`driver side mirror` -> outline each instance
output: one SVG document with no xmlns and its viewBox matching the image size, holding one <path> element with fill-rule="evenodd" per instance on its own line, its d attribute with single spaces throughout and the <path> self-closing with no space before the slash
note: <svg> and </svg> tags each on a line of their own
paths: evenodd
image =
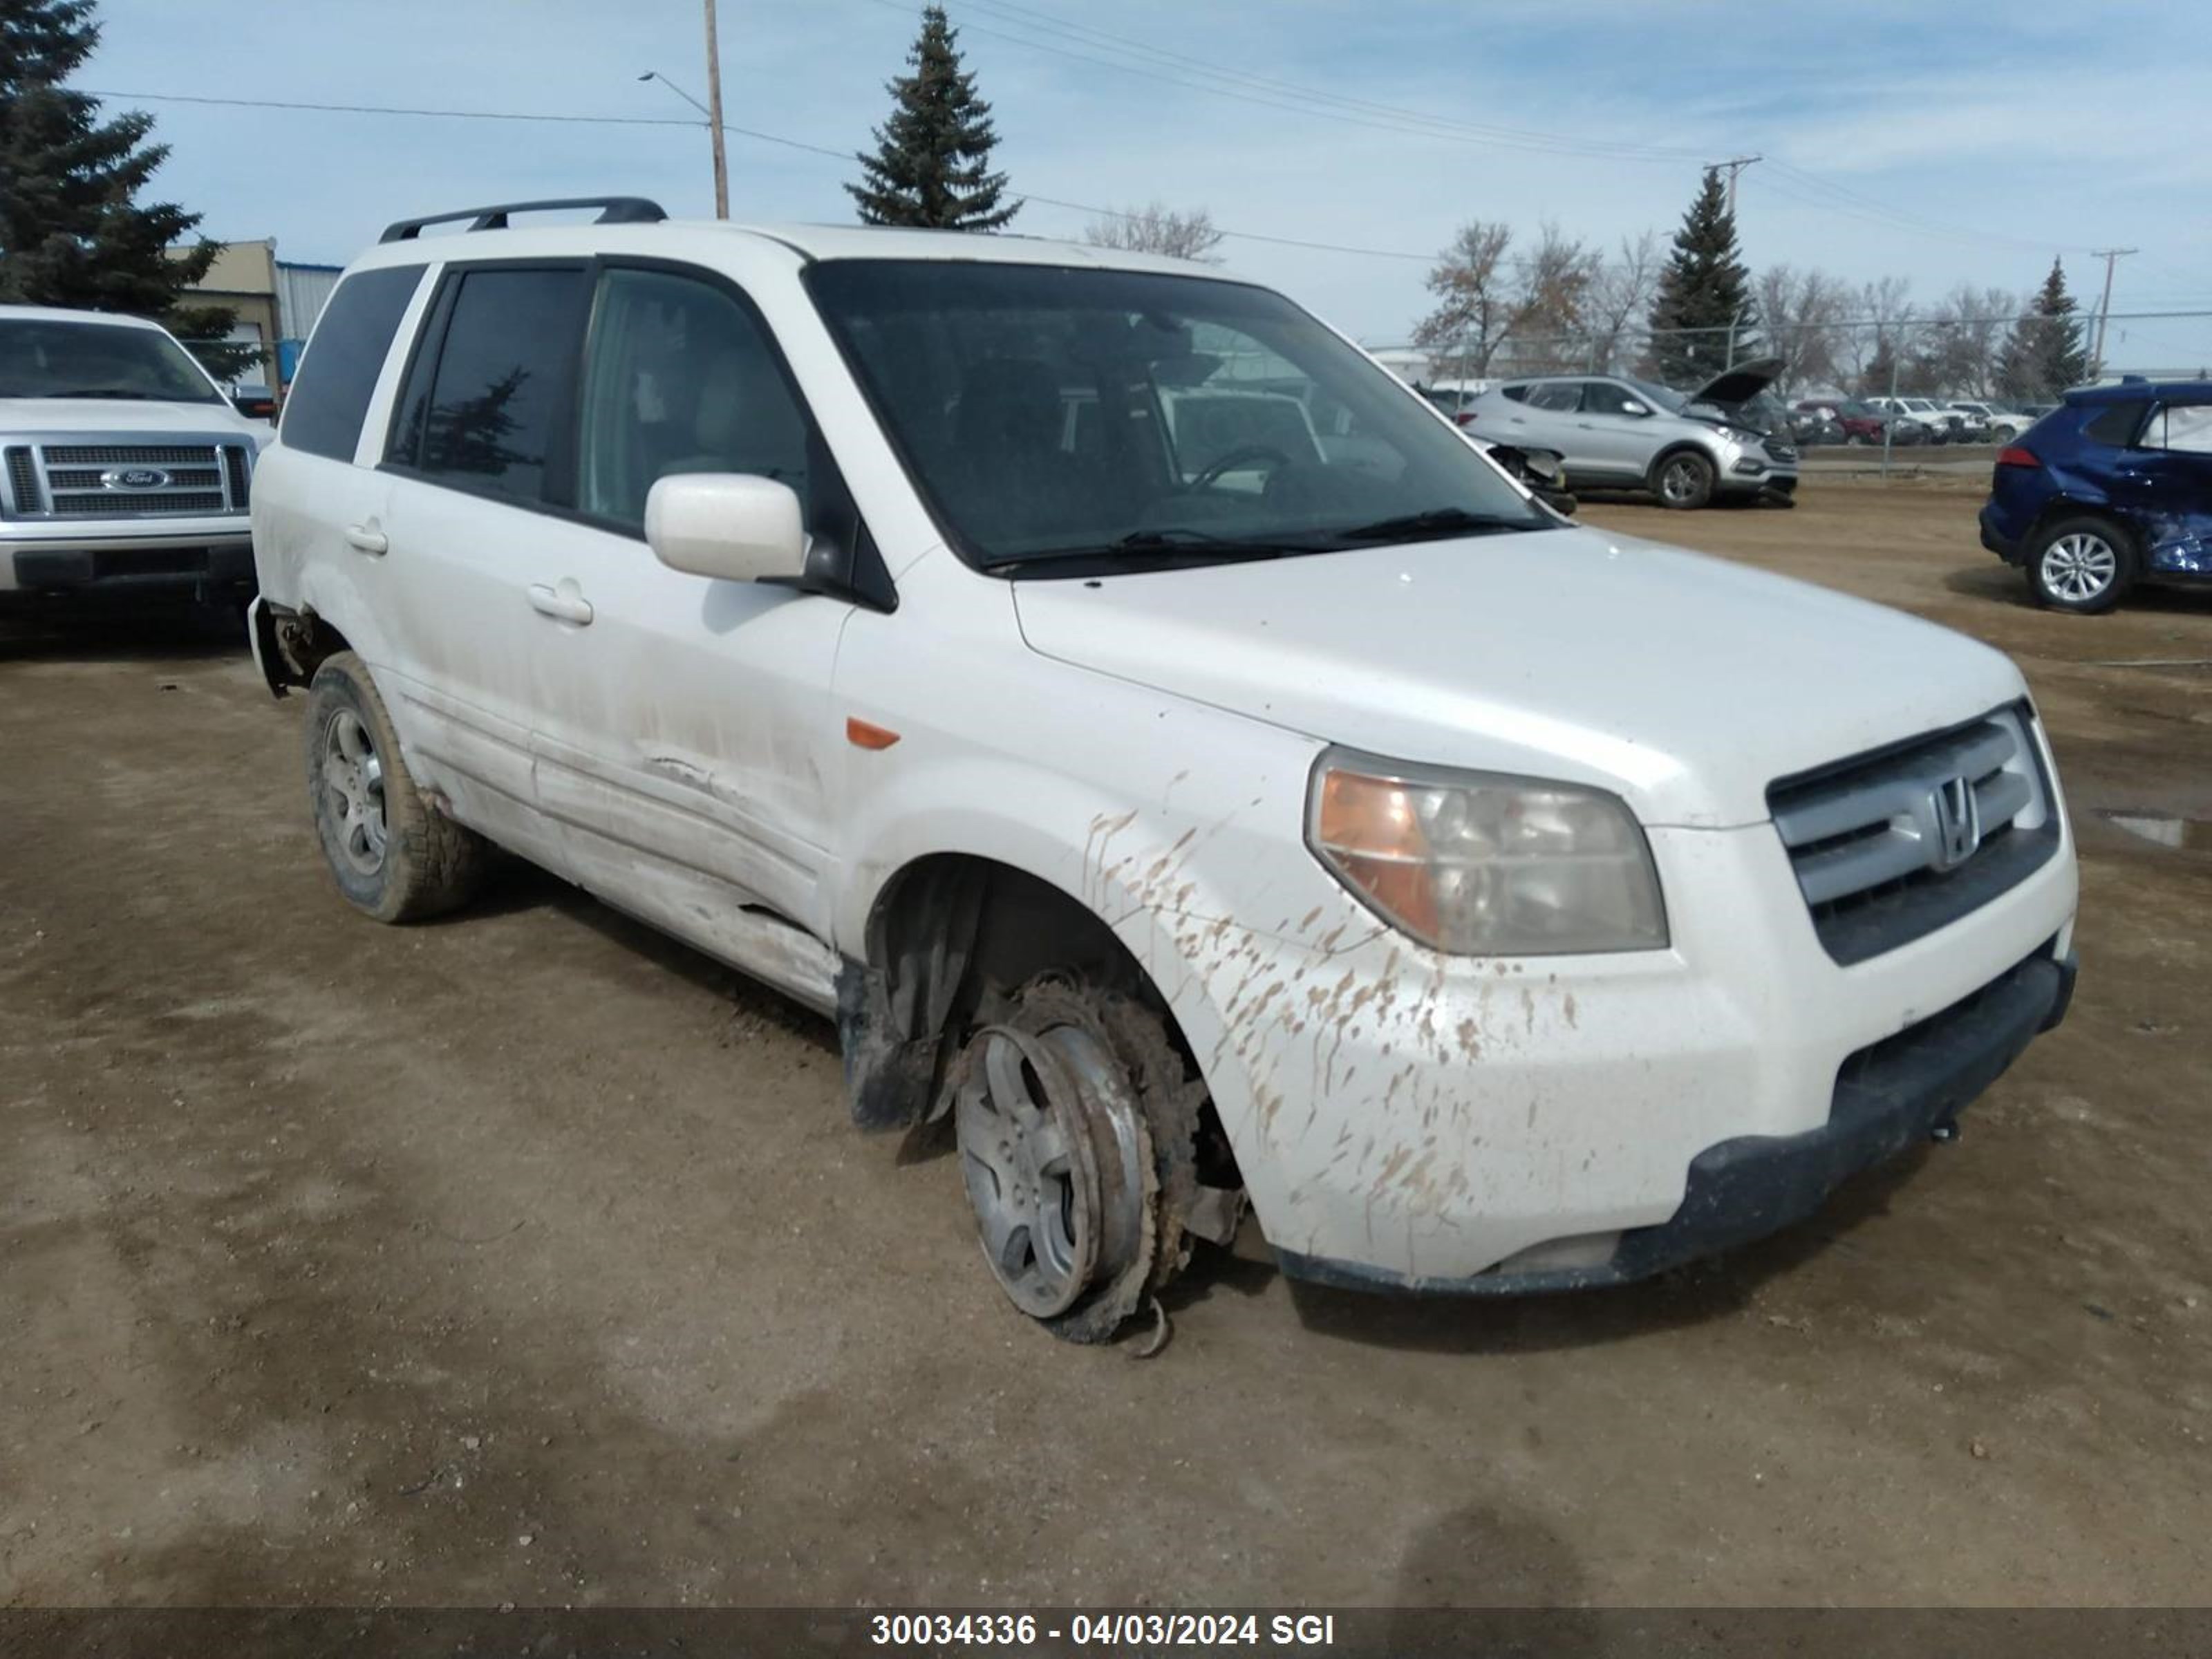
<svg viewBox="0 0 2212 1659">
<path fill-rule="evenodd" d="M 643 520 L 646 539 L 658 560 L 672 569 L 718 580 L 736 581 L 790 580 L 804 574 L 808 543 L 799 496 L 786 484 L 760 476 L 732 473 L 687 473 L 662 477 L 650 487 Z"/>
<path fill-rule="evenodd" d="M 1650 412 L 1648 407 L 1643 404 L 1633 400 L 1624 400 L 1620 408 L 1620 412 L 1625 416 L 1647 416 Z"/>
</svg>

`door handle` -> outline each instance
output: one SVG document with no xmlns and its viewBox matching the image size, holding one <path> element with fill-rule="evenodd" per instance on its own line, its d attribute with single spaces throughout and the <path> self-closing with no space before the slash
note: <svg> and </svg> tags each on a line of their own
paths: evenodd
<svg viewBox="0 0 2212 1659">
<path fill-rule="evenodd" d="M 579 626 L 592 623 L 594 613 L 592 605 L 581 596 L 572 580 L 564 580 L 560 588 L 533 583 L 526 590 L 530 605 L 541 613 Z"/>
<path fill-rule="evenodd" d="M 346 544 L 356 551 L 373 556 L 381 556 L 388 550 L 388 537 L 372 523 L 349 525 L 343 532 Z"/>
</svg>

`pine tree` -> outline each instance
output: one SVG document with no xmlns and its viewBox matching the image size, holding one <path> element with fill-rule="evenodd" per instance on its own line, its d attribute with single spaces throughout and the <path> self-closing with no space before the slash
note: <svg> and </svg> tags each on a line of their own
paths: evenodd
<svg viewBox="0 0 2212 1659">
<path fill-rule="evenodd" d="M 2015 401 L 2045 401 L 2088 379 L 2089 363 L 2081 323 L 2075 317 L 2076 304 L 2067 290 L 2061 262 L 2057 258 L 2037 295 L 2032 313 L 2017 320 L 2000 352 L 1996 375 L 1999 396 Z"/>
<path fill-rule="evenodd" d="M 1753 318 L 1748 270 L 1740 254 L 1734 217 L 1717 169 L 1709 169 L 1674 241 L 1650 315 L 1651 362 L 1662 380 L 1690 390 L 1720 374 L 1730 362 L 1730 329 L 1735 325 L 1734 361 L 1756 356 L 1748 331 Z"/>
<path fill-rule="evenodd" d="M 861 155 L 864 182 L 847 185 L 864 223 L 970 230 L 994 230 L 1006 225 L 1021 206 L 1019 200 L 1001 205 L 1006 175 L 988 170 L 988 160 L 999 139 L 989 118 L 991 106 L 976 94 L 973 76 L 963 68 L 956 39 L 941 5 L 924 8 L 921 32 L 907 58 L 914 71 L 886 83 L 895 105 L 889 120 L 873 131 L 878 147 L 874 155 Z"/>
<path fill-rule="evenodd" d="M 168 202 L 140 206 L 135 198 L 168 155 L 167 145 L 146 143 L 153 118 L 135 111 L 103 122 L 99 100 L 62 85 L 92 53 L 100 36 L 93 0 L 0 0 L 0 301 L 115 312 L 155 319 L 186 340 L 222 340 L 235 317 L 228 308 L 179 303 L 216 258 L 217 245 L 205 240 L 174 256 L 168 252 L 198 224 L 200 216 Z M 254 359 L 250 347 L 197 347 L 204 362 L 220 376 L 238 372 Z"/>
</svg>

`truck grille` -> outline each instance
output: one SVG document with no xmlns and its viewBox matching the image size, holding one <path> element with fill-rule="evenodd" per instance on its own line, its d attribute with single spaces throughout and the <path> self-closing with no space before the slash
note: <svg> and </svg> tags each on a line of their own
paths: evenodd
<svg viewBox="0 0 2212 1659">
<path fill-rule="evenodd" d="M 137 520 L 165 517 L 243 514 L 247 508 L 252 459 L 246 446 L 216 442 L 132 441 L 88 445 L 57 437 L 8 447 L 3 471 L 5 495 L 0 504 L 15 519 Z"/>
<path fill-rule="evenodd" d="M 2033 714 L 2022 703 L 1965 725 L 1777 781 L 1768 789 L 1768 805 L 1823 946 L 1839 964 L 1866 960 L 1954 922 L 2019 883 L 2057 852 L 2061 831 L 2032 730 Z"/>
</svg>

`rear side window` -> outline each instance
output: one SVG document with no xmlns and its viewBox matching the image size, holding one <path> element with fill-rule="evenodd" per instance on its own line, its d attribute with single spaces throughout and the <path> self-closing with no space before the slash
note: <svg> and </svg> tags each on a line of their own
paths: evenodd
<svg viewBox="0 0 2212 1659">
<path fill-rule="evenodd" d="M 501 268 L 469 269 L 459 275 L 434 352 L 428 341 L 410 374 L 390 458 L 434 478 L 526 501 L 540 501 L 576 361 L 586 277 L 582 268 Z"/>
<path fill-rule="evenodd" d="M 1525 401 L 1531 406 L 1553 412 L 1572 412 L 1580 408 L 1583 389 L 1580 382 L 1554 382 L 1537 386 L 1529 389 Z"/>
<path fill-rule="evenodd" d="M 2155 411 L 2140 441 L 2143 447 L 2187 453 L 2212 454 L 2212 404 L 2165 405 Z"/>
<path fill-rule="evenodd" d="M 2140 400 L 2125 400 L 2108 404 L 2087 422 L 2081 428 L 2085 436 L 2094 442 L 2123 447 L 2131 442 L 2142 422 L 2146 404 Z"/>
<path fill-rule="evenodd" d="M 337 459 L 351 461 L 374 386 L 402 318 L 425 269 L 420 265 L 381 268 L 355 273 L 338 283 L 318 320 L 282 415 L 281 432 L 287 447 Z"/>
</svg>

